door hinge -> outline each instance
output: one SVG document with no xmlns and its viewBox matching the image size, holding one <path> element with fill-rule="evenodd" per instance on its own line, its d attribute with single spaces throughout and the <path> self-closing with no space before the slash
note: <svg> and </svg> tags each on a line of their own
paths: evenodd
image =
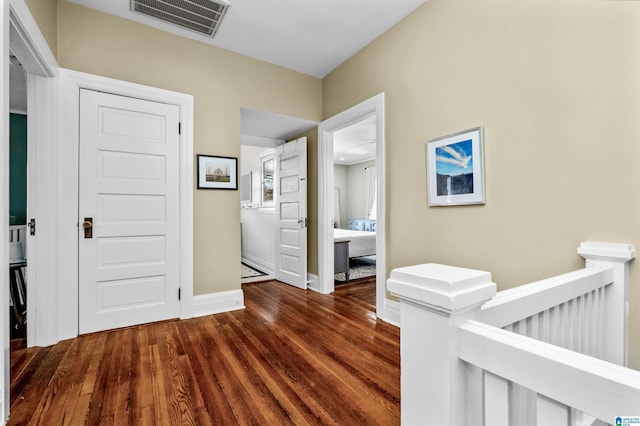
<svg viewBox="0 0 640 426">
<path fill-rule="evenodd" d="M 30 235 L 33 236 L 36 234 L 36 222 L 35 218 L 31 218 L 28 224 L 28 226 L 30 230 Z"/>
<path fill-rule="evenodd" d="M 178 291 L 178 300 L 181 300 L 181 288 L 179 288 Z"/>
<path fill-rule="evenodd" d="M 178 132 L 180 136 L 181 134 L 181 124 L 179 121 Z"/>
</svg>

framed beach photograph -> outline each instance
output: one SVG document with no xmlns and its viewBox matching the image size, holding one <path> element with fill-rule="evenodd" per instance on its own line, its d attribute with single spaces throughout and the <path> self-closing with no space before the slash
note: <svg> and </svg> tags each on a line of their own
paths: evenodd
<svg viewBox="0 0 640 426">
<path fill-rule="evenodd" d="M 198 174 L 198 179 L 197 189 L 217 189 L 238 190 L 238 179 L 237 158 L 233 157 L 227 157 L 203 155 L 197 154 Z"/>
<path fill-rule="evenodd" d="M 483 152 L 482 127 L 467 130 L 427 141 L 426 157 L 427 169 L 428 206 L 441 206 L 479 204 L 485 204 Z"/>
</svg>

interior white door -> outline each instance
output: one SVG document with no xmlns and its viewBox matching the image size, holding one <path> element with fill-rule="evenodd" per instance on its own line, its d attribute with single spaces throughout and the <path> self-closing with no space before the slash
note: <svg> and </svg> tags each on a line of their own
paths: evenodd
<svg viewBox="0 0 640 426">
<path fill-rule="evenodd" d="M 80 94 L 79 239 L 79 332 L 85 333 L 174 318 L 179 316 L 179 239 L 179 107 L 171 105 L 82 89 Z"/>
<path fill-rule="evenodd" d="M 303 289 L 307 289 L 307 175 L 307 141 L 305 137 L 281 145 L 276 148 L 275 193 L 276 219 L 276 279 L 286 283 Z"/>
</svg>

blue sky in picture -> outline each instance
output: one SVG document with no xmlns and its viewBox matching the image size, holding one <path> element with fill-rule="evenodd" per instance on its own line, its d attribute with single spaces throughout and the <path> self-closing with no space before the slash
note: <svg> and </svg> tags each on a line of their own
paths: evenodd
<svg viewBox="0 0 640 426">
<path fill-rule="evenodd" d="M 463 141 L 435 148 L 436 158 L 436 172 L 439 174 L 454 176 L 473 172 L 472 143 L 472 139 Z"/>
</svg>

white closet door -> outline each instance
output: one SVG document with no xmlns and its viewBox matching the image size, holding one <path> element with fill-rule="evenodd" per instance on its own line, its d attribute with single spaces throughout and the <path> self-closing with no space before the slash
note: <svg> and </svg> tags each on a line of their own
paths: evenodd
<svg viewBox="0 0 640 426">
<path fill-rule="evenodd" d="M 81 90 L 80 102 L 79 247 L 79 333 L 85 333 L 174 318 L 179 316 L 179 265 L 178 261 L 179 197 L 179 108 L 175 106 L 87 90 Z"/>
</svg>

